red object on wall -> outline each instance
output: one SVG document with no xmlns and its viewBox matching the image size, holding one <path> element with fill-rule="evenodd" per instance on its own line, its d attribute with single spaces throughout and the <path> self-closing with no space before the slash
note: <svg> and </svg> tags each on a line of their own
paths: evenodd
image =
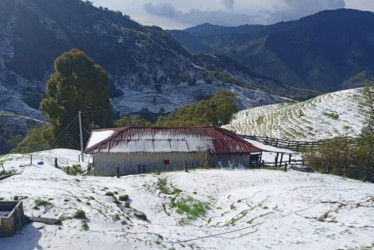
<svg viewBox="0 0 374 250">
<path fill-rule="evenodd" d="M 167 165 L 169 165 L 170 161 L 169 163 L 169 160 L 164 160 L 164 164 Z"/>
</svg>

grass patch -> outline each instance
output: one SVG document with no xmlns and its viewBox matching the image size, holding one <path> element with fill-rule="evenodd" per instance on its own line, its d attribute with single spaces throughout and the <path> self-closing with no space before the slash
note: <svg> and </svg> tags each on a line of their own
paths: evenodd
<svg viewBox="0 0 374 250">
<path fill-rule="evenodd" d="M 248 212 L 247 211 L 243 211 L 241 212 L 237 215 L 232 218 L 227 224 L 226 222 L 226 226 L 230 226 L 228 225 L 234 226 L 237 221 L 238 221 L 247 215 Z"/>
<path fill-rule="evenodd" d="M 53 204 L 48 201 L 42 200 L 43 199 L 39 199 L 35 200 L 36 207 L 37 206 L 42 206 L 46 207 L 49 206 L 53 206 Z"/>
<path fill-rule="evenodd" d="M 265 166 L 260 169 L 273 170 L 277 170 L 280 171 L 278 170 L 284 171 L 284 167 L 280 167 L 270 166 Z"/>
<path fill-rule="evenodd" d="M 323 115 L 325 115 L 325 116 L 330 118 L 334 120 L 338 120 L 339 118 L 339 114 L 332 113 L 328 113 L 324 112 Z"/>
<path fill-rule="evenodd" d="M 346 124 L 343 128 L 345 131 L 346 129 L 346 131 L 351 129 L 351 126 L 347 125 Z"/>
<path fill-rule="evenodd" d="M 62 167 L 62 170 L 69 175 L 71 175 L 75 176 L 82 173 L 82 170 L 80 165 L 73 165 L 72 167 L 68 166 L 66 167 Z"/>
<path fill-rule="evenodd" d="M 165 194 L 170 195 L 177 195 L 181 193 L 182 191 L 173 187 L 169 187 L 167 184 L 167 180 L 164 178 L 158 178 L 157 186 L 160 191 Z"/>
<path fill-rule="evenodd" d="M 89 226 L 88 225 L 84 219 L 82 219 L 81 222 L 81 229 L 84 231 L 88 231 L 89 230 Z"/>
<path fill-rule="evenodd" d="M 200 217 L 202 217 L 206 215 L 207 211 L 211 209 L 209 203 L 207 202 L 203 202 L 195 199 L 191 197 L 178 197 L 173 200 L 172 201 L 172 208 L 175 208 L 177 213 L 182 215 L 186 215 L 186 218 L 183 218 L 180 222 L 181 225 L 186 224 L 189 222 L 187 221 L 195 220 Z"/>
<path fill-rule="evenodd" d="M 256 121 L 257 125 L 259 125 L 263 124 L 264 120 L 264 117 L 263 116 L 259 116 Z"/>
</svg>

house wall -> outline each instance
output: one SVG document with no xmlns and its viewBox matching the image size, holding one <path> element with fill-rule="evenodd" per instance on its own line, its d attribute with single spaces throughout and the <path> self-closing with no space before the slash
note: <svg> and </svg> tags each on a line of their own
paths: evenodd
<svg viewBox="0 0 374 250">
<path fill-rule="evenodd" d="M 141 153 L 143 154 L 135 153 L 131 154 L 111 153 L 94 153 L 94 165 L 95 175 L 108 176 L 117 176 L 117 166 L 119 169 L 119 175 L 126 175 L 160 171 L 183 170 L 187 161 L 188 168 L 195 168 L 203 166 L 202 159 L 206 157 L 205 153 L 199 153 L 193 152 L 191 153 Z M 246 154 L 231 154 L 209 155 L 208 159 L 210 167 L 235 167 L 246 167 L 249 165 L 250 153 Z"/>
</svg>

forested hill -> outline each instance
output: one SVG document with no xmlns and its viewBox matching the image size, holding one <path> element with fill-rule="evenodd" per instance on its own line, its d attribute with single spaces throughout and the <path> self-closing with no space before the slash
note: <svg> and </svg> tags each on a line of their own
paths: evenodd
<svg viewBox="0 0 374 250">
<path fill-rule="evenodd" d="M 295 21 L 283 22 L 267 26 L 257 25 L 245 25 L 237 27 L 225 27 L 208 24 L 204 24 L 181 31 L 168 31 L 171 35 L 179 41 L 192 53 L 214 53 L 221 52 L 226 54 L 250 68 L 258 72 L 272 77 L 297 87 L 326 91 L 330 91 L 345 88 L 361 85 L 365 80 L 373 77 L 374 71 L 374 13 L 347 9 L 340 9 L 336 10 L 324 11 Z"/>
<path fill-rule="evenodd" d="M 273 89 L 276 84 L 283 93 L 290 93 L 278 82 L 253 74 L 246 67 L 234 68 L 229 71 L 222 67 L 221 56 L 208 61 L 192 55 L 165 31 L 155 26 L 143 26 L 122 13 L 94 7 L 89 1 L 71 0 L 0 0 L 0 90 L 3 94 L 0 103 L 4 110 L 40 118 L 38 111 L 40 99 L 43 95 L 46 81 L 53 71 L 53 60 L 64 52 L 72 48 L 79 48 L 107 71 L 111 80 L 111 95 L 114 106 L 121 114 L 138 112 L 146 107 L 157 113 L 161 108 L 168 112 L 184 104 L 194 102 L 206 96 L 210 96 L 219 89 L 231 89 L 228 83 L 245 88 L 258 89 Z M 273 97 L 263 97 L 261 101 L 267 103 L 279 100 Z M 174 98 L 170 98 L 170 90 L 181 86 Z M 184 92 L 183 86 L 192 89 Z M 136 97 L 136 102 L 130 99 Z"/>
</svg>

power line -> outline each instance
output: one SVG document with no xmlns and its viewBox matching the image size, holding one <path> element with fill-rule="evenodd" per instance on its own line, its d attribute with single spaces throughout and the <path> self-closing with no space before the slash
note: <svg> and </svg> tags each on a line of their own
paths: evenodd
<svg viewBox="0 0 374 250">
<path fill-rule="evenodd" d="M 92 110 L 90 111 L 81 111 L 82 114 L 90 113 L 103 112 L 109 112 L 106 110 Z"/>
<path fill-rule="evenodd" d="M 64 129 L 56 138 L 55 141 L 55 144 L 62 135 L 72 124 L 78 117 L 78 115 L 76 116 L 75 117 Z"/>
</svg>

